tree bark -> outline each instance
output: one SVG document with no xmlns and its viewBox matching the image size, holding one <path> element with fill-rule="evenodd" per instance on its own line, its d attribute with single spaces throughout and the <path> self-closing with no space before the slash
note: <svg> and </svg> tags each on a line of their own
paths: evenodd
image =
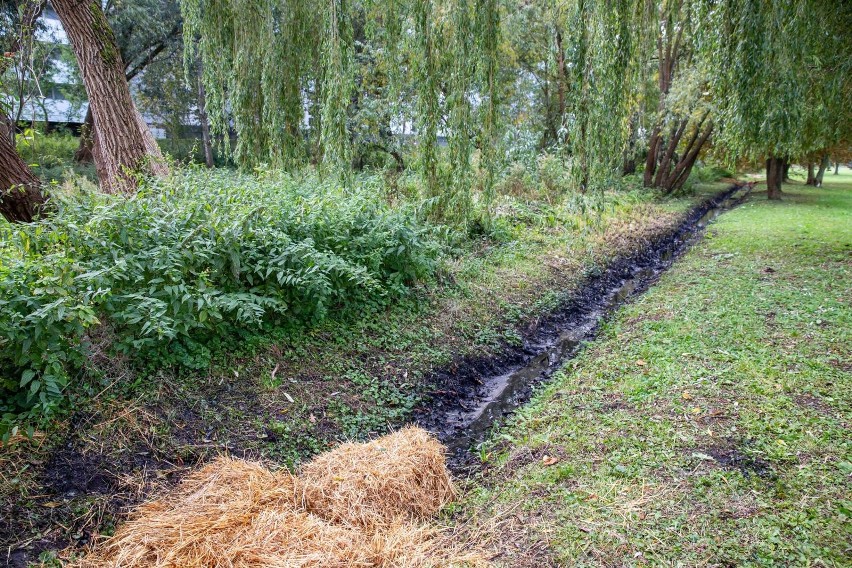
<svg viewBox="0 0 852 568">
<path fill-rule="evenodd" d="M 688 119 L 683 119 L 679 124 L 675 126 L 670 138 L 665 152 L 660 160 L 654 180 L 654 187 L 664 187 L 666 179 L 670 174 L 671 163 L 675 156 L 675 153 L 688 124 Z"/>
<path fill-rule="evenodd" d="M 662 136 L 662 126 L 663 114 L 665 110 L 665 99 L 670 90 L 674 73 L 680 54 L 679 50 L 683 36 L 684 26 L 679 26 L 675 34 L 670 22 L 669 20 L 657 30 L 658 84 L 660 96 L 657 121 L 651 133 L 649 140 L 643 183 L 645 187 L 660 187 L 662 162 L 666 157 L 671 158 L 677 145 L 661 157 L 660 153 L 664 143 Z M 675 10 L 679 13 L 683 2 L 679 2 Z M 664 11 L 663 4 L 660 4 L 660 15 L 662 18 Z M 665 45 L 663 40 L 665 34 Z"/>
<path fill-rule="evenodd" d="M 775 157 L 770 157 L 766 162 L 766 172 L 767 194 L 769 200 L 781 200 L 781 186 L 783 174 L 783 158 Z"/>
<path fill-rule="evenodd" d="M 834 176 L 839 174 L 839 166 L 840 164 L 839 160 L 835 160 Z"/>
<path fill-rule="evenodd" d="M 807 179 L 805 185 L 811 186 L 815 186 L 816 184 L 815 167 L 813 162 L 808 162 L 807 167 Z"/>
<path fill-rule="evenodd" d="M 826 170 L 829 166 L 829 158 L 827 154 L 824 154 L 821 159 L 820 166 L 815 178 L 815 183 L 816 187 L 821 187 L 823 182 L 824 175 Z"/>
<path fill-rule="evenodd" d="M 567 71 L 561 30 L 556 26 L 555 40 L 557 53 L 558 101 L 559 118 L 560 128 L 565 118 L 566 104 L 565 100 L 566 96 L 565 92 Z"/>
<path fill-rule="evenodd" d="M 31 222 L 43 207 L 45 200 L 40 190 L 40 181 L 30 169 L 17 152 L 10 139 L 6 136 L 0 136 L 0 213 L 10 222 Z"/>
<path fill-rule="evenodd" d="M 783 172 L 782 181 L 784 182 L 788 182 L 790 181 L 789 172 L 791 167 L 791 163 L 787 160 L 785 159 L 783 167 Z"/>
<path fill-rule="evenodd" d="M 157 43 L 152 46 L 147 47 L 149 50 L 143 58 L 130 67 L 130 62 L 125 62 L 125 77 L 128 83 L 139 74 L 159 56 L 168 46 L 169 39 L 180 34 L 180 25 L 176 25 L 168 34 Z M 78 148 L 75 152 L 75 160 L 79 163 L 90 163 L 94 160 L 93 155 L 94 126 L 91 108 L 88 108 L 84 122 L 81 128 L 81 134 Z"/>
<path fill-rule="evenodd" d="M 168 171 L 161 153 L 147 127 L 141 119 L 132 100 L 114 35 L 105 16 L 98 3 L 80 0 L 54 0 L 52 4 L 73 47 L 89 99 L 98 150 L 94 155 L 102 191 L 134 193 L 138 182 L 137 173 L 161 175 Z"/>
<path fill-rule="evenodd" d="M 658 149 L 660 142 L 660 126 L 655 126 L 650 136 L 649 143 L 648 153 L 646 157 L 645 167 L 643 181 L 645 187 L 652 187 L 656 169 Z"/>
<path fill-rule="evenodd" d="M 75 152 L 74 157 L 75 161 L 82 164 L 94 162 L 93 152 L 94 136 L 94 126 L 91 106 L 89 106 L 86 113 L 85 118 L 80 131 L 80 139 L 78 148 Z"/>
<path fill-rule="evenodd" d="M 684 156 L 677 164 L 666 182 L 665 192 L 668 194 L 679 190 L 683 187 L 693 168 L 702 148 L 709 138 L 713 130 L 714 126 L 712 122 L 708 122 L 706 126 L 699 136 L 697 136 L 703 124 L 703 121 L 696 126 L 696 134 L 691 141 L 687 151 Z"/>
</svg>

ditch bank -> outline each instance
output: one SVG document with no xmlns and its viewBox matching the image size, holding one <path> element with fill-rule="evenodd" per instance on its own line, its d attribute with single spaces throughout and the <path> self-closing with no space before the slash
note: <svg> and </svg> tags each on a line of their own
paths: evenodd
<svg viewBox="0 0 852 568">
<path fill-rule="evenodd" d="M 450 450 L 449 464 L 457 473 L 475 469 L 475 447 L 520 406 L 529 400 L 534 390 L 575 355 L 584 343 L 594 338 L 602 321 L 629 299 L 645 291 L 694 243 L 702 237 L 706 226 L 722 212 L 742 203 L 751 191 L 752 184 L 735 185 L 694 207 L 677 226 L 638 251 L 618 258 L 607 266 L 589 275 L 573 294 L 558 308 L 526 330 L 519 345 L 505 345 L 497 357 L 463 357 L 433 375 L 432 388 L 426 400 L 414 410 L 413 422 L 435 434 Z"/>
<path fill-rule="evenodd" d="M 12 450 L 1 464 L 16 462 L 16 473 L 0 480 L 0 565 L 26 566 L 46 550 L 48 557 L 70 545 L 64 556 L 89 543 L 92 537 L 118 524 L 132 506 L 174 484 L 195 467 L 224 451 L 236 457 L 264 457 L 283 463 L 276 451 L 284 436 L 292 436 L 302 456 L 313 455 L 327 441 L 343 439 L 341 427 L 329 413 L 329 401 L 346 389 L 342 382 L 322 380 L 324 376 L 339 377 L 338 370 L 309 363 L 303 369 L 300 356 L 290 368 L 281 355 L 264 371 L 273 379 L 280 363 L 289 380 L 274 389 L 247 378 L 265 373 L 253 358 L 233 363 L 245 380 L 229 380 L 231 370 L 185 382 L 169 376 L 158 383 L 151 399 L 125 400 L 115 409 L 109 401 L 79 408 L 57 432 L 39 441 L 33 449 Z M 633 243 L 620 241 L 606 250 L 639 250 L 622 257 L 580 280 L 564 269 L 548 265 L 554 278 L 529 288 L 541 293 L 562 288 L 565 300 L 548 316 L 523 319 L 519 346 L 497 346 L 499 356 L 459 357 L 440 372 L 418 372 L 416 396 L 429 395 L 404 421 L 425 425 L 454 450 L 451 465 L 459 472 L 471 462 L 467 449 L 484 438 L 493 426 L 529 398 L 535 385 L 542 382 L 591 335 L 600 318 L 612 308 L 600 301 L 618 287 L 627 295 L 641 287 L 627 283 L 642 266 L 658 271 L 700 233 L 700 226 L 730 204 L 738 189 L 730 188 L 679 217 L 666 217 L 665 227 L 638 234 Z M 411 365 L 404 350 L 373 343 L 360 350 L 329 350 L 333 363 L 356 358 L 355 368 L 389 385 L 410 369 L 428 369 L 428 358 Z M 442 346 L 447 353 L 463 352 L 464 338 Z M 283 433 L 271 429 L 269 420 L 295 427 Z M 353 331 L 349 338 L 354 341 L 363 333 Z M 287 410 L 268 416 L 270 408 Z M 444 331 L 444 338 L 457 333 Z"/>
</svg>

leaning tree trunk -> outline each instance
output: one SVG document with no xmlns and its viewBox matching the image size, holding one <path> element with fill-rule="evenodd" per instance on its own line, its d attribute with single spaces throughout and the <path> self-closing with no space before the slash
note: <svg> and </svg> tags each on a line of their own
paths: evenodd
<svg viewBox="0 0 852 568">
<path fill-rule="evenodd" d="M 675 166 L 671 174 L 666 179 L 663 188 L 665 194 L 670 194 L 680 190 L 685 184 L 690 174 L 703 147 L 709 138 L 713 130 L 714 126 L 712 121 L 707 122 L 704 126 L 704 122 L 710 112 L 704 114 L 704 116 L 699 124 L 696 125 L 696 129 L 687 146 L 685 154 Z"/>
<path fill-rule="evenodd" d="M 820 188 L 822 185 L 825 172 L 829 165 L 829 159 L 828 155 L 823 155 L 821 160 L 819 169 L 815 179 L 815 185 Z"/>
<path fill-rule="evenodd" d="M 766 162 L 766 172 L 767 194 L 769 200 L 781 200 L 781 186 L 783 174 L 783 158 L 771 157 Z"/>
<path fill-rule="evenodd" d="M 0 136 L 0 213 L 10 222 L 31 222 L 41 209 L 45 201 L 40 189 L 40 182 L 20 156 L 7 136 Z"/>
<path fill-rule="evenodd" d="M 657 164 L 660 142 L 660 126 L 655 126 L 651 134 L 649 141 L 648 154 L 647 152 L 643 180 L 643 185 L 646 187 L 652 187 Z"/>
<path fill-rule="evenodd" d="M 815 186 L 816 184 L 815 167 L 813 162 L 808 162 L 807 167 L 807 179 L 805 185 L 811 186 Z"/>
<path fill-rule="evenodd" d="M 102 190 L 106 192 L 134 192 L 137 185 L 137 173 L 164 174 L 168 171 L 162 156 L 147 128 L 140 120 L 130 94 L 120 54 L 112 31 L 99 3 L 88 0 L 54 0 L 52 4 L 72 44 L 86 89 L 93 118 L 93 124 L 99 148 L 94 152 L 97 171 Z"/>
</svg>

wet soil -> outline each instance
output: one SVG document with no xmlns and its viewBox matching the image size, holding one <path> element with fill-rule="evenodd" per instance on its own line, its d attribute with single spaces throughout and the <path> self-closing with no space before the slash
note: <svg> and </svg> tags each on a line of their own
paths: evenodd
<svg viewBox="0 0 852 568">
<path fill-rule="evenodd" d="M 707 224 L 723 211 L 741 203 L 749 193 L 750 186 L 734 186 L 692 209 L 678 226 L 638 252 L 618 259 L 599 272 L 589 275 L 574 295 L 527 332 L 520 346 L 504 345 L 501 355 L 491 358 L 461 358 L 435 374 L 430 397 L 414 411 L 414 422 L 435 434 L 450 450 L 449 466 L 459 472 L 469 471 L 476 464 L 473 449 L 485 439 L 490 431 L 530 398 L 535 387 L 545 382 L 588 341 L 594 338 L 601 322 L 619 306 L 632 297 L 645 291 L 703 234 Z"/>
</svg>

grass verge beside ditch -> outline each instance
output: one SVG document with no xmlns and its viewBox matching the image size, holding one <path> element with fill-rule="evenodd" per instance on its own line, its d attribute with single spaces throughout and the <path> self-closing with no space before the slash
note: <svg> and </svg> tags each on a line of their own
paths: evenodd
<svg viewBox="0 0 852 568">
<path fill-rule="evenodd" d="M 852 336 L 852 175 L 847 169 L 841 176 L 827 176 L 824 189 L 785 184 L 783 201 L 772 203 L 759 191 L 745 205 L 718 218 L 703 241 L 677 263 L 650 291 L 620 310 L 591 345 L 569 364 L 482 449 L 483 469 L 461 507 L 465 518 L 498 519 L 503 531 L 497 563 L 506 566 L 584 565 L 591 566 L 667 565 L 700 566 L 767 565 L 848 565 L 852 544 L 852 439 Z"/>
</svg>

